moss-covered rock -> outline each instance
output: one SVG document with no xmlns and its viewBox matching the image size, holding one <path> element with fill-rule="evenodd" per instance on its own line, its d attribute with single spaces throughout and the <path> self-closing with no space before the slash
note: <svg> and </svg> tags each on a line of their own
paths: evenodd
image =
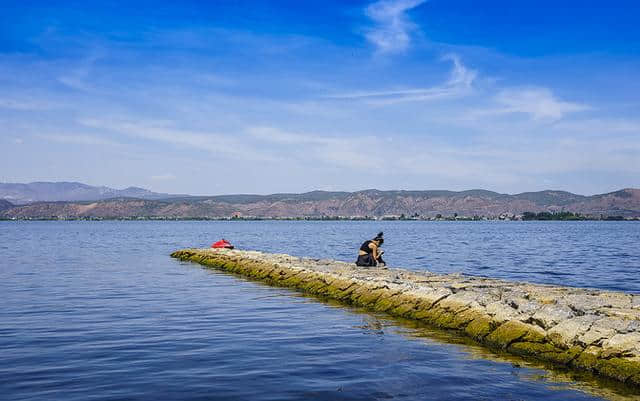
<svg viewBox="0 0 640 401">
<path fill-rule="evenodd" d="M 283 280 L 281 280 L 282 285 L 285 286 L 289 287 L 296 288 L 298 287 L 305 277 L 303 272 L 298 272 L 295 274 L 293 274 L 287 278 Z"/>
<path fill-rule="evenodd" d="M 402 317 L 410 317 L 411 312 L 413 312 L 417 306 L 419 302 L 417 299 L 400 294 L 396 296 L 397 301 L 397 305 L 388 311 L 391 315 Z"/>
<path fill-rule="evenodd" d="M 351 300 L 357 305 L 366 306 L 375 305 L 378 299 L 388 294 L 388 290 L 385 288 L 379 288 L 371 290 L 366 286 L 362 286 L 357 290 L 353 292 L 351 296 Z"/>
<path fill-rule="evenodd" d="M 511 344 L 519 340 L 530 342 L 535 342 L 539 339 L 539 335 L 531 325 L 517 321 L 508 321 L 499 326 L 499 327 L 484 338 L 486 343 L 492 346 L 502 348 L 506 348 Z"/>
<path fill-rule="evenodd" d="M 561 352 L 558 348 L 548 343 L 522 342 L 516 342 L 508 346 L 508 349 L 511 353 L 522 356 L 541 356 L 544 354 L 549 354 Z"/>
<path fill-rule="evenodd" d="M 573 366 L 583 370 L 594 371 L 597 367 L 597 363 L 600 357 L 601 351 L 600 349 L 596 347 L 590 346 L 580 353 L 572 362 Z"/>
<path fill-rule="evenodd" d="M 640 374 L 634 374 L 627 379 L 627 383 L 634 386 L 640 387 Z"/>
<path fill-rule="evenodd" d="M 338 300 L 345 302 L 351 302 L 351 294 L 361 287 L 356 283 L 350 283 L 344 280 L 334 280 L 327 288 L 327 296 L 332 298 Z"/>
<path fill-rule="evenodd" d="M 456 314 L 449 309 L 442 308 L 438 306 L 431 308 L 430 312 L 430 316 L 426 319 L 432 324 L 436 326 L 441 328 L 452 329 L 456 329 L 458 328 L 455 323 Z"/>
<path fill-rule="evenodd" d="M 373 306 L 373 309 L 380 312 L 385 312 L 391 309 L 396 307 L 400 304 L 398 299 L 394 298 L 390 291 L 387 291 L 387 293 L 379 297 Z"/>
<path fill-rule="evenodd" d="M 475 319 L 484 315 L 483 313 L 478 310 L 474 308 L 470 308 L 468 309 L 456 314 L 452 321 L 452 325 L 456 328 L 463 330 L 469 323 Z"/>
<path fill-rule="evenodd" d="M 464 331 L 471 337 L 476 340 L 481 341 L 494 330 L 495 322 L 487 315 L 477 317 L 470 322 L 466 327 Z"/>
<path fill-rule="evenodd" d="M 596 370 L 600 373 L 604 375 L 621 381 L 625 381 L 630 378 L 640 374 L 640 363 L 637 361 L 631 361 L 621 358 L 613 358 L 609 359 L 599 359 L 596 364 Z"/>
</svg>

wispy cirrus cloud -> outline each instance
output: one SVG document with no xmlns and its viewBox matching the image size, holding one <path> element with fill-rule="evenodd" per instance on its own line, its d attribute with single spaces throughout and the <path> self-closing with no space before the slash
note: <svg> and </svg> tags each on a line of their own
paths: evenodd
<svg viewBox="0 0 640 401">
<path fill-rule="evenodd" d="M 121 145 L 120 143 L 104 137 L 91 135 L 81 134 L 45 134 L 41 135 L 37 135 L 39 138 L 50 141 L 59 143 L 68 144 L 84 145 L 95 146 L 104 146 Z"/>
<path fill-rule="evenodd" d="M 9 98 L 0 99 L 0 109 L 7 109 L 21 111 L 36 111 L 45 110 L 51 108 L 52 104 L 48 102 L 40 100 L 29 99 Z"/>
<path fill-rule="evenodd" d="M 59 82 L 72 89 L 82 91 L 90 91 L 94 89 L 93 85 L 91 82 L 90 75 L 97 61 L 104 57 L 105 52 L 101 49 L 96 49 L 94 48 L 88 56 L 83 59 L 74 67 L 60 75 L 57 79 Z"/>
<path fill-rule="evenodd" d="M 289 157 L 289 161 L 296 160 L 303 163 L 314 161 L 328 166 L 333 165 L 355 169 L 367 169 L 374 168 L 380 160 L 379 152 L 383 149 L 380 139 L 374 136 L 332 136 L 324 134 L 292 132 L 274 127 L 249 127 L 246 131 L 254 138 L 264 143 L 271 143 L 280 147 L 276 152 L 283 153 L 282 157 Z M 362 143 L 367 143 L 369 147 L 377 150 L 375 156 L 370 148 L 366 152 L 362 151 Z M 288 151 L 287 146 L 295 146 L 298 150 L 293 156 Z"/>
<path fill-rule="evenodd" d="M 502 107 L 500 111 L 504 113 L 524 113 L 528 114 L 534 119 L 538 120 L 547 119 L 556 120 L 561 118 L 567 114 L 588 110 L 592 107 L 586 105 L 562 100 L 558 98 L 548 88 L 525 88 L 523 89 L 507 89 L 503 90 L 497 94 L 495 99 Z"/>
<path fill-rule="evenodd" d="M 453 64 L 449 78 L 444 84 L 426 88 L 413 88 L 393 90 L 367 91 L 360 91 L 330 95 L 325 97 L 331 99 L 344 99 L 365 100 L 371 103 L 380 104 L 390 104 L 402 102 L 421 101 L 425 101 L 456 97 L 469 93 L 472 89 L 472 85 L 477 76 L 477 72 L 465 66 L 461 61 L 458 55 L 451 54 L 444 57 L 445 60 L 450 60 Z"/>
<path fill-rule="evenodd" d="M 579 103 L 563 100 L 556 96 L 549 88 L 539 87 L 524 87 L 522 88 L 505 88 L 496 93 L 491 99 L 493 103 L 492 107 L 478 109 L 471 112 L 468 117 L 472 119 L 487 117 L 500 116 L 516 114 L 523 114 L 529 116 L 532 120 L 539 121 L 557 121 L 569 114 L 590 110 L 593 108 L 586 104 Z"/>
<path fill-rule="evenodd" d="M 276 160 L 267 153 L 255 148 L 247 141 L 236 135 L 192 130 L 173 126 L 172 122 L 156 120 L 137 121 L 129 120 L 118 120 L 120 121 L 87 118 L 77 122 L 84 126 L 101 130 L 125 135 L 130 137 L 163 143 L 175 146 L 192 148 L 210 153 L 214 155 L 241 160 L 261 161 L 265 162 Z"/>
<path fill-rule="evenodd" d="M 561 121 L 554 124 L 554 128 L 565 132 L 594 135 L 595 134 L 605 135 L 614 133 L 618 135 L 640 135 L 640 120 L 636 119 L 604 118 L 589 118 L 585 119 L 580 119 L 572 121 Z"/>
<path fill-rule="evenodd" d="M 366 33 L 366 38 L 375 46 L 380 53 L 391 53 L 404 51 L 408 48 L 411 39 L 410 36 L 411 31 L 417 29 L 415 25 L 406 14 L 406 12 L 424 3 L 427 0 L 382 0 L 371 4 L 365 9 L 365 13 L 376 25 Z"/>
<path fill-rule="evenodd" d="M 154 175 L 150 177 L 151 180 L 156 181 L 167 181 L 174 180 L 177 178 L 176 175 L 175 175 L 171 173 L 165 173 L 167 174 Z"/>
<path fill-rule="evenodd" d="M 312 134 L 304 134 L 282 130 L 274 127 L 268 127 L 263 126 L 259 127 L 250 127 L 245 130 L 253 137 L 260 140 L 285 145 L 296 145 L 300 144 L 317 145 L 346 145 L 356 141 L 360 138 L 349 138 Z"/>
</svg>

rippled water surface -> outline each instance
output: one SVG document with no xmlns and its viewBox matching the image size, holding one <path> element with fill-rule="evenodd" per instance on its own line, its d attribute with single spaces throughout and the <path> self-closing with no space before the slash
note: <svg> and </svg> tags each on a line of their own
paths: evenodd
<svg viewBox="0 0 640 401">
<path fill-rule="evenodd" d="M 532 399 L 577 400 L 608 398 L 635 399 L 622 389 L 570 379 L 565 375 L 494 355 L 474 346 L 462 344 L 449 335 L 361 310 L 322 302 L 290 290 L 274 288 L 169 258 L 168 253 L 182 247 L 205 246 L 224 236 L 239 247 L 351 261 L 361 241 L 384 229 L 389 265 L 440 272 L 457 272 L 519 280 L 640 292 L 640 224 L 631 222 L 221 222 L 0 222 L 0 399 L 85 400 L 147 399 L 222 400 L 244 399 L 259 400 L 369 400 L 373 399 L 432 400 Z"/>
</svg>

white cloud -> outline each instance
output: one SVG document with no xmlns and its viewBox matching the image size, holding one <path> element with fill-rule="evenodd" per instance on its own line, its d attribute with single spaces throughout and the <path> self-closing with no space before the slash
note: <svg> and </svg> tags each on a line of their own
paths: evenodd
<svg viewBox="0 0 640 401">
<path fill-rule="evenodd" d="M 449 54 L 444 57 L 444 59 L 453 61 L 453 67 L 450 78 L 448 82 L 448 86 L 453 87 L 459 87 L 470 88 L 473 82 L 477 76 L 477 72 L 469 69 L 462 64 L 458 55 L 454 54 Z"/>
<path fill-rule="evenodd" d="M 13 141 L 14 144 L 23 144 L 24 142 L 24 140 L 20 138 L 14 138 Z"/>
<path fill-rule="evenodd" d="M 377 47 L 378 51 L 382 53 L 386 53 L 399 52 L 404 50 L 409 46 L 410 40 L 410 32 L 415 29 L 415 25 L 411 21 L 406 14 L 407 11 L 416 7 L 425 2 L 427 0 L 381 0 L 370 5 L 365 9 L 365 14 L 375 22 L 377 25 L 366 33 L 366 38 Z"/>
<path fill-rule="evenodd" d="M 166 174 L 154 175 L 150 177 L 152 180 L 157 181 L 164 181 L 175 180 L 176 178 L 175 174 L 167 173 Z"/>
<path fill-rule="evenodd" d="M 69 144 L 89 145 L 94 146 L 117 145 L 121 145 L 116 142 L 106 138 L 97 136 L 81 134 L 77 135 L 68 135 L 48 134 L 46 135 L 38 135 L 38 137 L 47 140 L 60 143 Z"/>
<path fill-rule="evenodd" d="M 94 87 L 91 81 L 90 76 L 98 60 L 104 57 L 105 53 L 102 49 L 94 48 L 87 57 L 83 59 L 74 67 L 70 68 L 61 75 L 56 78 L 61 83 L 73 89 L 87 92 L 92 91 Z"/>
<path fill-rule="evenodd" d="M 119 121 L 92 119 L 84 119 L 77 122 L 85 126 L 120 133 L 132 137 L 155 141 L 183 147 L 188 147 L 206 151 L 215 155 L 229 157 L 240 160 L 261 161 L 274 161 L 275 159 L 268 154 L 253 147 L 248 141 L 244 141 L 234 135 L 195 131 L 171 127 L 167 121 L 137 121 L 123 120 Z"/>
<path fill-rule="evenodd" d="M 347 137 L 332 136 L 315 133 L 297 133 L 284 131 L 274 127 L 257 127 L 249 129 L 250 135 L 262 142 L 275 144 L 281 146 L 278 150 L 293 168 L 307 170 L 309 164 L 316 168 L 342 168 L 345 176 L 352 177 L 363 172 L 369 172 L 362 177 L 368 179 L 374 177 L 374 182 L 360 182 L 355 184 L 378 187 L 389 184 L 387 177 L 403 177 L 413 181 L 420 177 L 424 179 L 447 179 L 456 186 L 461 182 L 475 181 L 477 185 L 513 184 L 519 182 L 517 173 L 503 165 L 486 164 L 486 159 L 505 154 L 504 150 L 486 146 L 481 150 L 462 147 L 454 147 L 434 141 L 428 137 L 396 140 L 390 141 L 386 137 L 370 135 L 351 135 Z M 297 150 L 291 153 L 292 145 Z"/>
<path fill-rule="evenodd" d="M 50 103 L 42 101 L 27 99 L 14 99 L 0 99 L 0 108 L 22 111 L 36 111 L 48 109 L 52 106 Z"/>
<path fill-rule="evenodd" d="M 276 151 L 282 153 L 283 159 L 305 163 L 312 161 L 321 162 L 328 166 L 337 166 L 360 169 L 374 168 L 380 159 L 380 152 L 383 148 L 379 139 L 373 136 L 357 136 L 343 137 L 322 135 L 313 133 L 295 133 L 282 130 L 272 127 L 252 127 L 246 130 L 254 138 L 264 142 L 276 144 L 282 147 Z M 295 146 L 297 150 L 294 154 L 286 146 L 289 145 Z M 366 151 L 363 151 L 363 146 L 366 146 Z"/>
<path fill-rule="evenodd" d="M 585 134 L 603 134 L 605 135 L 614 133 L 620 135 L 628 134 L 633 135 L 640 135 L 640 120 L 626 119 L 602 118 L 589 118 L 587 119 L 580 119 L 572 121 L 562 121 L 554 124 L 554 128 L 559 131 L 570 133 Z"/>
<path fill-rule="evenodd" d="M 553 136 L 527 139 L 485 136 L 467 144 L 454 144 L 428 136 L 418 137 L 395 136 L 393 141 L 387 141 L 383 135 L 352 135 L 345 137 L 315 133 L 291 132 L 272 127 L 249 128 L 250 135 L 259 143 L 275 145 L 274 154 L 280 154 L 290 168 L 297 171 L 308 171 L 327 168 L 342 168 L 343 175 L 335 181 L 345 185 L 343 180 L 365 172 L 371 173 L 363 175 L 390 188 L 392 179 L 404 179 L 407 183 L 397 183 L 405 189 L 420 183 L 417 188 L 432 188 L 431 182 L 444 182 L 448 189 L 479 187 L 516 191 L 541 189 L 541 177 L 555 177 L 596 168 L 601 171 L 637 173 L 640 166 L 634 162 L 640 153 L 640 145 L 626 141 L 613 141 L 609 138 L 587 142 L 582 141 L 579 136 L 573 138 L 559 135 L 551 124 L 549 129 Z M 360 185 L 373 185 L 361 181 Z M 545 162 L 540 162 L 543 153 Z"/>
<path fill-rule="evenodd" d="M 460 60 L 459 56 L 451 54 L 444 57 L 447 60 L 451 60 L 453 64 L 449 79 L 443 84 L 427 88 L 414 88 L 394 90 L 370 91 L 365 91 L 337 94 L 326 96 L 326 98 L 333 99 L 362 99 L 374 104 L 390 104 L 402 102 L 425 101 L 457 97 L 470 93 L 473 83 L 477 76 L 477 72 L 466 67 Z"/>
<path fill-rule="evenodd" d="M 487 111 L 487 114 L 499 114 L 522 113 L 526 114 L 535 120 L 559 120 L 568 114 L 583 111 L 591 109 L 587 105 L 560 100 L 548 88 L 523 88 L 521 89 L 505 89 L 501 91 L 494 97 L 494 101 L 497 103 L 498 107 L 492 110 Z"/>
<path fill-rule="evenodd" d="M 272 127 L 251 127 L 247 129 L 248 133 L 255 138 L 269 142 L 281 144 L 285 145 L 292 144 L 328 145 L 347 145 L 355 139 L 349 139 L 338 137 L 323 136 L 315 134 L 302 134 L 285 131 Z"/>
</svg>

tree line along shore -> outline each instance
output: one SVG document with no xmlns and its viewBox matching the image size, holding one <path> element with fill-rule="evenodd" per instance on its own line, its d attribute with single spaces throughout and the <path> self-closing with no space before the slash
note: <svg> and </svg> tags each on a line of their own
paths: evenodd
<svg viewBox="0 0 640 401">
<path fill-rule="evenodd" d="M 196 217 L 164 216 L 120 216 L 116 217 L 94 216 L 47 216 L 25 217 L 0 217 L 0 221 L 109 221 L 113 220 L 120 221 L 272 221 L 398 221 L 640 221 L 640 216 L 628 217 L 617 215 L 586 215 L 564 211 L 562 212 L 525 212 L 521 214 L 504 213 L 496 216 L 482 216 L 478 215 L 470 216 L 459 215 L 455 213 L 447 216 L 440 214 L 433 216 L 424 216 L 416 214 L 408 216 L 404 214 L 379 216 L 302 216 L 280 217 L 258 216 L 243 216 L 237 215 L 225 217 L 212 217 L 208 216 Z"/>
</svg>

